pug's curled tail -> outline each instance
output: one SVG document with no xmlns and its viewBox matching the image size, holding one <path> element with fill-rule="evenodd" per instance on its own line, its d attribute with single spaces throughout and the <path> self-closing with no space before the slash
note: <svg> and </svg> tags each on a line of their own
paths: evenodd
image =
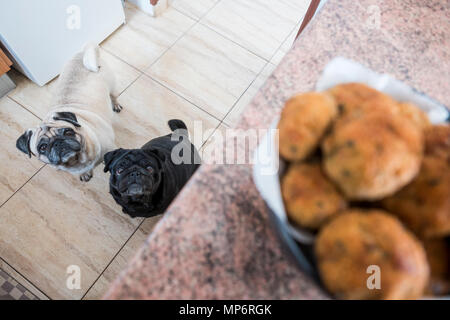
<svg viewBox="0 0 450 320">
<path fill-rule="evenodd" d="M 100 67 L 99 68 L 98 57 L 98 47 L 96 44 L 92 43 L 88 43 L 85 47 L 83 57 L 83 64 L 85 68 L 93 72 L 98 72 Z"/>
<path fill-rule="evenodd" d="M 170 128 L 173 132 L 177 131 L 179 135 L 180 134 L 186 136 L 189 138 L 189 135 L 186 124 L 181 120 L 175 119 L 173 119 L 168 121 L 168 124 Z"/>
</svg>

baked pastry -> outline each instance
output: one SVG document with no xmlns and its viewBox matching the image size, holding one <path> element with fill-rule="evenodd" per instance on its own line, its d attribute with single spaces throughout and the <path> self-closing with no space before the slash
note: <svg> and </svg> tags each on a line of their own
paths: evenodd
<svg viewBox="0 0 450 320">
<path fill-rule="evenodd" d="M 353 209 L 339 214 L 321 229 L 316 240 L 315 250 L 320 276 L 326 288 L 339 299 L 413 299 L 421 297 L 428 282 L 429 274 L 429 267 L 422 244 L 396 218 L 381 210 L 362 211 L 357 209 Z M 379 266 L 379 275 L 380 287 L 369 289 L 369 284 L 378 285 L 371 276 L 377 277 L 376 271 Z M 375 266 L 375 271 L 369 268 Z"/>
<path fill-rule="evenodd" d="M 447 239 L 433 239 L 429 240 L 426 240 L 423 242 L 430 268 L 430 279 L 429 283 L 428 288 L 429 293 L 436 295 L 442 295 L 450 293 L 450 248 L 446 240 Z"/>
<path fill-rule="evenodd" d="M 435 125 L 428 127 L 425 131 L 425 154 L 428 156 L 435 156 L 444 158 L 445 160 L 450 161 L 450 125 L 446 124 L 439 125 Z"/>
<path fill-rule="evenodd" d="M 369 100 L 382 96 L 387 97 L 387 96 L 380 92 L 364 84 L 360 83 L 348 83 L 337 85 L 327 91 L 335 98 L 338 107 L 340 112 L 345 115 L 350 113 L 360 108 L 362 104 Z"/>
<path fill-rule="evenodd" d="M 335 86 L 329 91 L 335 99 L 341 112 L 341 117 L 337 120 L 337 125 L 352 119 L 356 119 L 370 112 L 385 112 L 402 116 L 410 121 L 415 125 L 423 129 L 430 125 L 428 117 L 422 110 L 413 104 L 408 102 L 402 102 L 398 103 L 389 96 L 364 84 L 358 83 L 348 83 Z"/>
<path fill-rule="evenodd" d="M 412 103 L 404 102 L 399 103 L 390 97 L 381 93 L 378 95 L 373 97 L 368 100 L 361 102 L 359 106 L 354 108 L 350 111 L 341 115 L 337 120 L 334 127 L 337 128 L 347 123 L 358 119 L 366 115 L 373 113 L 389 114 L 401 117 L 404 120 L 410 121 L 411 124 L 423 130 L 424 129 L 431 125 L 426 113 Z"/>
<path fill-rule="evenodd" d="M 394 114 L 398 113 L 398 103 L 390 97 L 386 95 L 380 93 L 372 97 L 367 100 L 361 102 L 350 110 L 343 113 L 338 117 L 334 126 L 334 130 L 338 130 L 338 128 L 352 121 L 358 120 L 365 116 L 376 113 L 383 114 Z"/>
<path fill-rule="evenodd" d="M 279 130 L 279 149 L 281 156 L 287 160 L 294 161 L 303 160 L 313 152 L 317 147 L 321 138 L 330 124 L 337 114 L 337 107 L 335 102 L 331 95 L 324 93 L 319 93 L 313 92 L 298 95 L 288 100 L 282 112 L 278 126 Z"/>
<path fill-rule="evenodd" d="M 400 102 L 397 107 L 396 109 L 399 115 L 412 122 L 412 123 L 420 128 L 425 129 L 431 125 L 429 118 L 425 112 L 420 109 L 420 108 L 413 104 L 408 102 Z"/>
<path fill-rule="evenodd" d="M 433 126 L 425 131 L 425 154 L 419 174 L 414 181 L 401 190 L 396 194 L 383 200 L 382 205 L 389 211 L 395 214 L 411 229 L 422 238 L 437 237 L 444 237 L 450 235 L 450 168 L 449 153 L 450 129 L 448 125 L 446 126 Z"/>
<path fill-rule="evenodd" d="M 433 157 L 425 157 L 422 163 L 421 171 L 415 180 L 396 194 L 383 200 L 382 205 L 388 210 L 396 215 L 411 229 L 422 238 L 437 237 L 442 237 L 450 235 L 450 169 L 448 163 L 439 158 Z"/>
<path fill-rule="evenodd" d="M 294 164 L 290 166 L 286 174 L 282 179 L 281 185 L 281 189 L 287 213 L 289 217 L 292 221 L 300 226 L 316 230 L 320 227 L 332 216 L 345 209 L 347 205 L 346 201 L 330 181 L 326 178 L 322 172 L 320 164 L 316 163 L 310 164 L 302 163 L 300 164 Z"/>
<path fill-rule="evenodd" d="M 322 144 L 323 158 L 323 163 L 326 174 L 337 184 L 347 198 L 353 200 L 377 200 L 392 194 L 410 182 L 418 172 L 422 158 L 423 146 L 423 135 L 422 130 L 397 116 L 374 111 L 355 120 L 334 129 L 332 133 L 325 138 Z"/>
</svg>

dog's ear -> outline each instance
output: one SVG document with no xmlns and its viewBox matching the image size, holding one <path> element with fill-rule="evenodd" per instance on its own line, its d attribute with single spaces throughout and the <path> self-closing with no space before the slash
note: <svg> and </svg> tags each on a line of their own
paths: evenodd
<svg viewBox="0 0 450 320">
<path fill-rule="evenodd" d="M 33 134 L 33 132 L 32 130 L 28 130 L 17 139 L 16 144 L 17 149 L 18 149 L 29 156 L 31 159 L 31 156 L 30 141 Z"/>
<path fill-rule="evenodd" d="M 104 172 L 106 172 L 110 171 L 111 167 L 110 168 L 112 161 L 118 157 L 118 156 L 122 155 L 125 151 L 125 150 L 121 148 L 107 153 L 104 156 L 104 162 L 105 166 L 104 168 Z"/>
<path fill-rule="evenodd" d="M 78 122 L 77 118 L 75 114 L 71 112 L 56 112 L 53 117 L 54 120 L 59 120 L 68 122 L 72 124 L 76 127 L 81 127 L 81 126 Z"/>
</svg>

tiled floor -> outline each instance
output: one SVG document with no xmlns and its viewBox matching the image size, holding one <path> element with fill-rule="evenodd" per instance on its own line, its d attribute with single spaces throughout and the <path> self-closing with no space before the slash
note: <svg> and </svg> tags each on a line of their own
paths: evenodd
<svg viewBox="0 0 450 320">
<path fill-rule="evenodd" d="M 10 275 L 4 271 L 5 270 L 0 269 L 0 300 L 35 300 L 39 299 L 29 291 L 23 285 L 18 282 Z"/>
<path fill-rule="evenodd" d="M 167 119 L 182 118 L 192 130 L 195 121 L 200 121 L 204 130 L 223 130 L 236 124 L 242 111 L 273 71 L 291 45 L 299 25 L 309 4 L 309 0 L 174 0 L 173 5 L 158 18 L 151 18 L 128 4 L 126 8 L 127 24 L 120 28 L 101 44 L 100 54 L 117 74 L 118 83 L 115 94 L 125 109 L 117 117 L 116 129 L 117 145 L 127 147 L 138 147 L 153 137 L 168 133 Z M 15 148 L 15 140 L 25 129 L 38 123 L 48 110 L 55 80 L 44 87 L 38 87 L 15 71 L 11 75 L 17 85 L 16 89 L 0 100 L 0 161 L 0 267 L 40 299 L 80 298 L 89 299 L 100 298 L 145 240 L 159 219 L 131 219 L 124 215 L 109 195 L 107 188 L 108 178 L 100 167 L 96 169 L 94 178 L 87 184 L 80 183 L 76 177 L 55 170 L 21 154 Z M 69 275 L 66 268 L 71 265 L 78 265 L 81 271 L 81 289 L 68 289 L 66 282 Z M 198 148 L 205 144 L 210 135 L 205 135 L 195 141 Z"/>
</svg>

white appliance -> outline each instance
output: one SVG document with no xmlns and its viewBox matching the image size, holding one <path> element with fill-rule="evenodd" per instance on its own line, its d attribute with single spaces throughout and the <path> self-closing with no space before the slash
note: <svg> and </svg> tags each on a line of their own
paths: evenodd
<svg viewBox="0 0 450 320">
<path fill-rule="evenodd" d="M 15 67 L 36 83 L 42 86 L 58 75 L 66 62 L 76 53 L 82 50 L 85 44 L 89 42 L 99 43 L 109 36 L 112 32 L 125 22 L 122 0 L 3 0 L 8 4 L 2 4 L 0 11 L 0 40 L 13 62 Z"/>
</svg>

